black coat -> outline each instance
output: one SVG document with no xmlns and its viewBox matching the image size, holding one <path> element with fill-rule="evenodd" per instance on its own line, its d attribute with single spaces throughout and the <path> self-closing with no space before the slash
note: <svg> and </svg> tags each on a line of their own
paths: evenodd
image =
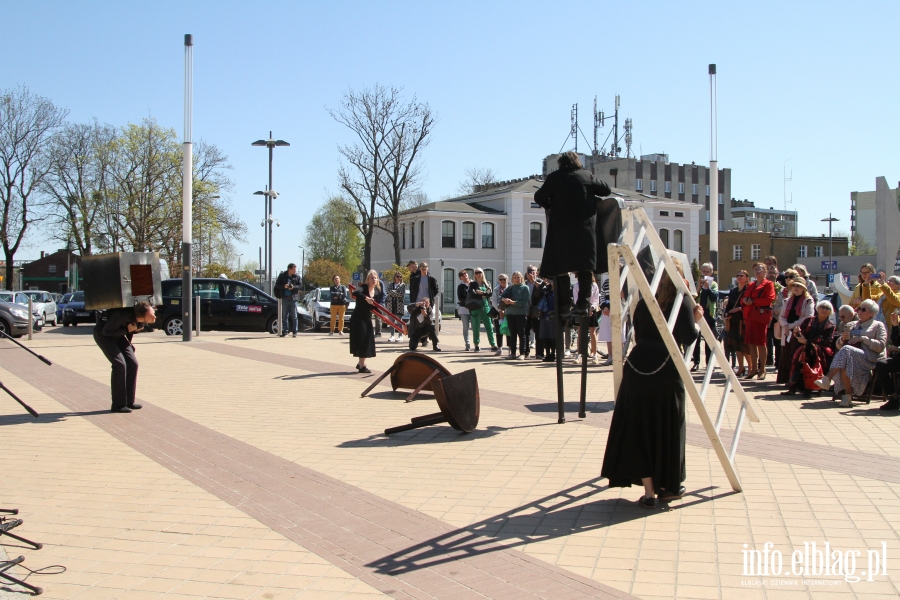
<svg viewBox="0 0 900 600">
<path fill-rule="evenodd" d="M 549 174 L 541 188 L 535 194 L 534 201 L 546 210 L 548 226 L 540 273 L 542 277 L 553 277 L 570 272 L 597 271 L 597 196 L 607 196 L 612 192 L 606 184 L 596 180 L 589 171 L 582 169 L 560 169 Z M 605 265 L 600 265 L 600 271 L 606 271 Z"/>
<path fill-rule="evenodd" d="M 430 275 L 427 276 L 428 294 L 429 301 L 433 307 L 435 303 L 435 299 L 439 293 L 439 288 L 436 279 Z M 422 283 L 421 275 L 417 273 L 416 277 L 410 277 L 410 302 L 414 304 L 418 296 L 419 288 Z"/>
</svg>

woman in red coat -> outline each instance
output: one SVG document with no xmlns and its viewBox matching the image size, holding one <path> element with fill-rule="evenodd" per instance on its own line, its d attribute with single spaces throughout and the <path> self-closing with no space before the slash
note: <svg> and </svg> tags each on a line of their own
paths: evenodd
<svg viewBox="0 0 900 600">
<path fill-rule="evenodd" d="M 756 281 L 750 284 L 742 299 L 745 328 L 744 342 L 748 349 L 749 361 L 749 371 L 746 377 L 751 379 L 755 376 L 760 380 L 765 379 L 766 373 L 765 366 L 767 335 L 767 330 L 772 318 L 772 305 L 776 295 L 774 284 L 766 278 L 767 272 L 765 265 L 758 263 L 753 265 L 753 270 Z"/>
</svg>

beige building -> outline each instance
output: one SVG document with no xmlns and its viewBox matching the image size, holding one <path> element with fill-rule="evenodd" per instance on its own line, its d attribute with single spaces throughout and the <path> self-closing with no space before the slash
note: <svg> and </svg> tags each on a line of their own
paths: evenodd
<svg viewBox="0 0 900 600">
<path fill-rule="evenodd" d="M 877 191 L 859 192 L 855 191 L 850 193 L 851 203 L 851 223 L 850 227 L 851 233 L 857 233 L 870 245 L 875 246 L 878 238 L 877 227 Z M 893 197 L 900 208 L 900 182 L 895 189 L 887 188 L 889 195 Z"/>
<path fill-rule="evenodd" d="M 827 272 L 823 267 L 823 262 L 829 260 L 829 237 L 776 236 L 769 232 L 726 231 L 719 234 L 719 279 L 727 284 L 733 282 L 734 276 L 741 268 L 752 274 L 752 265 L 757 262 L 763 262 L 766 256 L 772 255 L 777 258 L 779 267 L 781 271 L 797 263 L 805 265 L 820 288 L 826 282 Z M 847 257 L 849 242 L 847 238 L 832 238 L 833 258 Z M 699 240 L 700 244 L 699 255 L 701 264 L 709 260 L 709 235 L 702 235 Z"/>
<path fill-rule="evenodd" d="M 797 211 L 790 211 L 775 209 L 771 207 L 767 209 L 756 207 L 754 203 L 748 200 L 739 200 L 732 198 L 731 203 L 731 225 L 730 229 L 739 231 L 772 233 L 773 236 L 794 237 L 798 235 L 797 225 L 798 221 Z"/>
</svg>

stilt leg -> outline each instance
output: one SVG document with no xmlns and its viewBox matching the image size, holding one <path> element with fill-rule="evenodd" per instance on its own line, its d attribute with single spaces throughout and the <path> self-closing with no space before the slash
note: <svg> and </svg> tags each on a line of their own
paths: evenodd
<svg viewBox="0 0 900 600">
<path fill-rule="evenodd" d="M 563 379 L 564 335 L 565 320 L 563 317 L 563 312 L 564 306 L 559 301 L 569 289 L 569 283 L 568 276 L 556 276 L 555 286 L 557 302 L 555 307 L 556 319 L 555 335 L 556 355 L 556 368 L 557 384 L 558 406 L 558 423 L 561 424 L 565 423 L 564 386 Z"/>
</svg>

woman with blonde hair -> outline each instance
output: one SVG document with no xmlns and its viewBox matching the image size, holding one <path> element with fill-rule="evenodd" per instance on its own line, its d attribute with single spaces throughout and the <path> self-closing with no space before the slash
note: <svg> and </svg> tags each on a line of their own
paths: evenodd
<svg viewBox="0 0 900 600">
<path fill-rule="evenodd" d="M 352 292 L 356 305 L 349 321 L 350 337 L 350 351 L 352 355 L 358 358 L 357 370 L 361 373 L 372 373 L 366 366 L 366 359 L 375 356 L 375 335 L 372 320 L 372 307 L 375 303 L 374 296 L 382 291 L 377 271 L 371 269 L 366 275 L 365 283 Z"/>
<path fill-rule="evenodd" d="M 655 508 L 657 498 L 664 501 L 681 498 L 685 491 L 681 483 L 686 479 L 685 458 L 685 388 L 674 362 L 682 357 L 670 354 L 653 319 L 648 303 L 656 302 L 667 320 L 672 311 L 677 289 L 668 274 L 664 271 L 655 298 L 641 298 L 636 307 L 633 319 L 635 345 L 627 357 L 610 427 L 601 476 L 608 478 L 610 487 L 626 487 L 643 484 L 645 494 L 638 501 L 645 508 Z M 696 324 L 703 317 L 703 308 L 697 304 L 691 309 L 686 297 L 679 310 L 672 334 L 679 345 L 688 346 L 697 340 L 700 332 Z M 676 261 L 677 270 L 684 275 Z"/>
</svg>

